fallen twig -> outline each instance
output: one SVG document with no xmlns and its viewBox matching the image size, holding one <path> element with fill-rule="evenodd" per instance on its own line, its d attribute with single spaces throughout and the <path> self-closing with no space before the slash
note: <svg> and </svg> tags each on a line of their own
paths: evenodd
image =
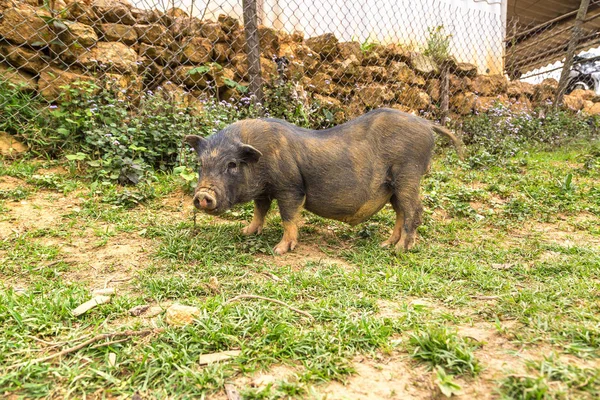
<svg viewBox="0 0 600 400">
<path fill-rule="evenodd" d="M 127 278 L 122 278 L 116 279 L 110 278 L 107 280 L 106 281 L 104 285 L 104 288 L 107 288 L 109 284 L 113 282 L 115 283 L 120 282 L 124 282 L 129 281 L 133 279 L 133 277 L 129 277 Z"/>
<path fill-rule="evenodd" d="M 75 346 L 68 348 L 56 353 L 43 357 L 18 363 L 7 367 L 6 370 L 13 369 L 28 365 L 34 365 L 65 355 L 75 352 L 91 344 L 104 339 L 108 339 L 120 336 L 132 337 L 137 336 L 146 336 L 150 334 L 159 333 L 165 330 L 163 329 L 148 329 L 150 330 L 134 331 L 128 330 L 120 332 L 106 333 L 97 335 Z M 110 345 L 110 342 L 106 343 Z"/>
<path fill-rule="evenodd" d="M 473 299 L 482 300 L 492 300 L 497 299 L 501 296 L 492 296 L 478 295 L 474 295 L 470 297 Z"/>
<path fill-rule="evenodd" d="M 256 299 L 263 300 L 275 303 L 286 307 L 295 312 L 303 315 L 311 319 L 315 318 L 309 313 L 298 309 L 282 301 L 275 299 L 254 295 L 239 295 L 225 302 L 227 304 L 244 299 Z"/>
<path fill-rule="evenodd" d="M 129 340 L 129 338 L 125 337 L 127 338 L 101 343 L 97 344 L 89 348 L 91 349 L 95 349 L 101 347 L 109 346 L 109 345 L 121 343 Z"/>
</svg>

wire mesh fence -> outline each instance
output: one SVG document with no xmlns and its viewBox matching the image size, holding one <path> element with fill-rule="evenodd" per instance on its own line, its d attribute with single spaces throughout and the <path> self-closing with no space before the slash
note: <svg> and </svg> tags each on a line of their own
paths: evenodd
<svg viewBox="0 0 600 400">
<path fill-rule="evenodd" d="M 75 92 L 87 91 L 91 97 L 99 93 L 109 93 L 131 112 L 145 106 L 148 96 L 161 96 L 171 102 L 185 105 L 179 112 L 201 114 L 208 102 L 227 102 L 243 108 L 262 106 L 260 114 L 304 119 L 316 128 L 342 122 L 377 107 L 386 106 L 441 120 L 486 111 L 499 101 L 509 107 L 529 109 L 538 103 L 551 100 L 557 84 L 547 81 L 543 87 L 535 87 L 516 81 L 566 51 L 560 41 L 568 37 L 571 28 L 558 22 L 529 30 L 517 21 L 505 21 L 499 2 L 448 3 L 431 0 L 342 1 L 338 0 L 185 0 L 174 1 L 146 0 L 49 0 L 0 0 L 0 84 L 14 91 L 0 97 L 3 122 L 0 129 L 18 133 L 18 123 L 68 102 Z M 32 108 L 14 100 L 17 95 L 35 99 L 42 107 Z M 590 30 L 585 32 L 586 46 L 596 33 Z M 92 100 L 88 111 L 93 113 L 97 100 Z"/>
</svg>

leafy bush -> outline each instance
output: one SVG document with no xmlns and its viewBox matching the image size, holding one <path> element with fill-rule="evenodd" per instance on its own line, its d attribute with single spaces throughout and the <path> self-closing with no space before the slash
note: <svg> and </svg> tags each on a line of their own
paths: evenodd
<svg viewBox="0 0 600 400">
<path fill-rule="evenodd" d="M 12 135 L 23 134 L 27 134 L 29 129 L 35 129 L 37 121 L 39 117 L 39 103 L 32 94 L 23 91 L 16 85 L 10 82 L 3 80 L 0 76 L 0 117 L 0 131 L 4 131 Z"/>
<path fill-rule="evenodd" d="M 436 61 L 442 61 L 447 59 L 450 57 L 450 53 L 449 49 L 452 36 L 451 34 L 445 34 L 443 24 L 433 28 L 428 28 L 428 33 L 429 35 L 426 41 L 426 45 L 423 50 L 423 54 L 427 56 L 432 57 Z"/>
<path fill-rule="evenodd" d="M 490 165 L 514 156 L 527 145 L 559 146 L 573 139 L 591 138 L 598 135 L 598 131 L 600 120 L 596 117 L 592 117 L 561 110 L 539 110 L 534 113 L 512 111 L 502 104 L 498 104 L 487 113 L 466 117 L 459 127 L 463 132 L 463 139 L 466 145 L 470 145 L 472 155 L 469 161 L 472 167 Z"/>
</svg>

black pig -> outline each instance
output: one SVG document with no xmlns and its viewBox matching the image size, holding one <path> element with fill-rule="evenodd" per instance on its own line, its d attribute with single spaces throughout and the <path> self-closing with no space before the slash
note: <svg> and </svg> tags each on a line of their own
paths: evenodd
<svg viewBox="0 0 600 400">
<path fill-rule="evenodd" d="M 428 170 L 434 144 L 433 131 L 444 135 L 452 141 L 460 155 L 463 147 L 459 139 L 447 130 L 421 118 L 395 110 L 382 108 L 372 111 L 356 119 L 329 129 L 317 131 L 300 128 L 279 119 L 260 119 L 239 121 L 207 138 L 191 135 L 184 138 L 195 150 L 201 162 L 198 185 L 195 191 L 194 206 L 216 216 L 236 204 L 254 201 L 255 207 L 253 220 L 242 232 L 246 235 L 261 233 L 266 215 L 273 199 L 277 200 L 284 229 L 283 238 L 273 250 L 277 255 L 294 249 L 298 240 L 297 224 L 302 207 L 320 216 L 356 225 L 368 219 L 390 202 L 396 213 L 396 222 L 391 236 L 381 246 L 394 246 L 399 250 L 408 250 L 414 245 L 417 227 L 421 224 L 422 207 L 419 192 L 421 178 Z"/>
</svg>

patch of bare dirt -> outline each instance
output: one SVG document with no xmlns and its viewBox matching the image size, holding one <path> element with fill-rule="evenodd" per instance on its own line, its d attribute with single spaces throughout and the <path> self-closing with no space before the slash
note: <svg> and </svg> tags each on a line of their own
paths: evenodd
<svg viewBox="0 0 600 400">
<path fill-rule="evenodd" d="M 345 383 L 335 382 L 316 388 L 316 391 L 326 396 L 327 399 L 345 400 L 354 399 L 430 399 L 432 394 L 432 386 L 430 374 L 424 366 L 413 365 L 405 356 L 398 356 L 380 360 L 372 360 L 365 358 L 355 358 L 353 365 L 356 371 Z"/>
<path fill-rule="evenodd" d="M 145 267 L 149 258 L 149 253 L 153 246 L 152 241 L 134 233 L 121 234 L 108 238 L 105 243 L 99 244 L 99 238 L 87 231 L 87 234 L 67 241 L 62 238 L 41 238 L 42 244 L 59 246 L 60 254 L 57 259 L 68 263 L 72 266 L 69 271 L 63 274 L 63 279 L 76 282 L 88 282 L 91 288 L 101 288 L 108 283 L 110 287 L 115 287 L 127 282 L 134 277 L 135 272 Z"/>
<path fill-rule="evenodd" d="M 544 241 L 566 247 L 579 246 L 584 246 L 596 250 L 600 250 L 600 237 L 595 236 L 583 231 L 578 230 L 566 223 L 564 224 L 536 223 L 531 226 L 531 232 L 541 234 L 541 237 Z"/>
<path fill-rule="evenodd" d="M 16 232 L 21 233 L 33 230 L 52 228 L 56 228 L 59 224 L 63 222 L 65 215 L 78 210 L 82 200 L 73 196 L 66 197 L 60 193 L 40 191 L 30 196 L 28 199 L 10 202 L 12 201 L 5 202 L 4 207 L 8 210 L 3 213 L 0 222 L 0 238 L 4 238 Z"/>
</svg>

